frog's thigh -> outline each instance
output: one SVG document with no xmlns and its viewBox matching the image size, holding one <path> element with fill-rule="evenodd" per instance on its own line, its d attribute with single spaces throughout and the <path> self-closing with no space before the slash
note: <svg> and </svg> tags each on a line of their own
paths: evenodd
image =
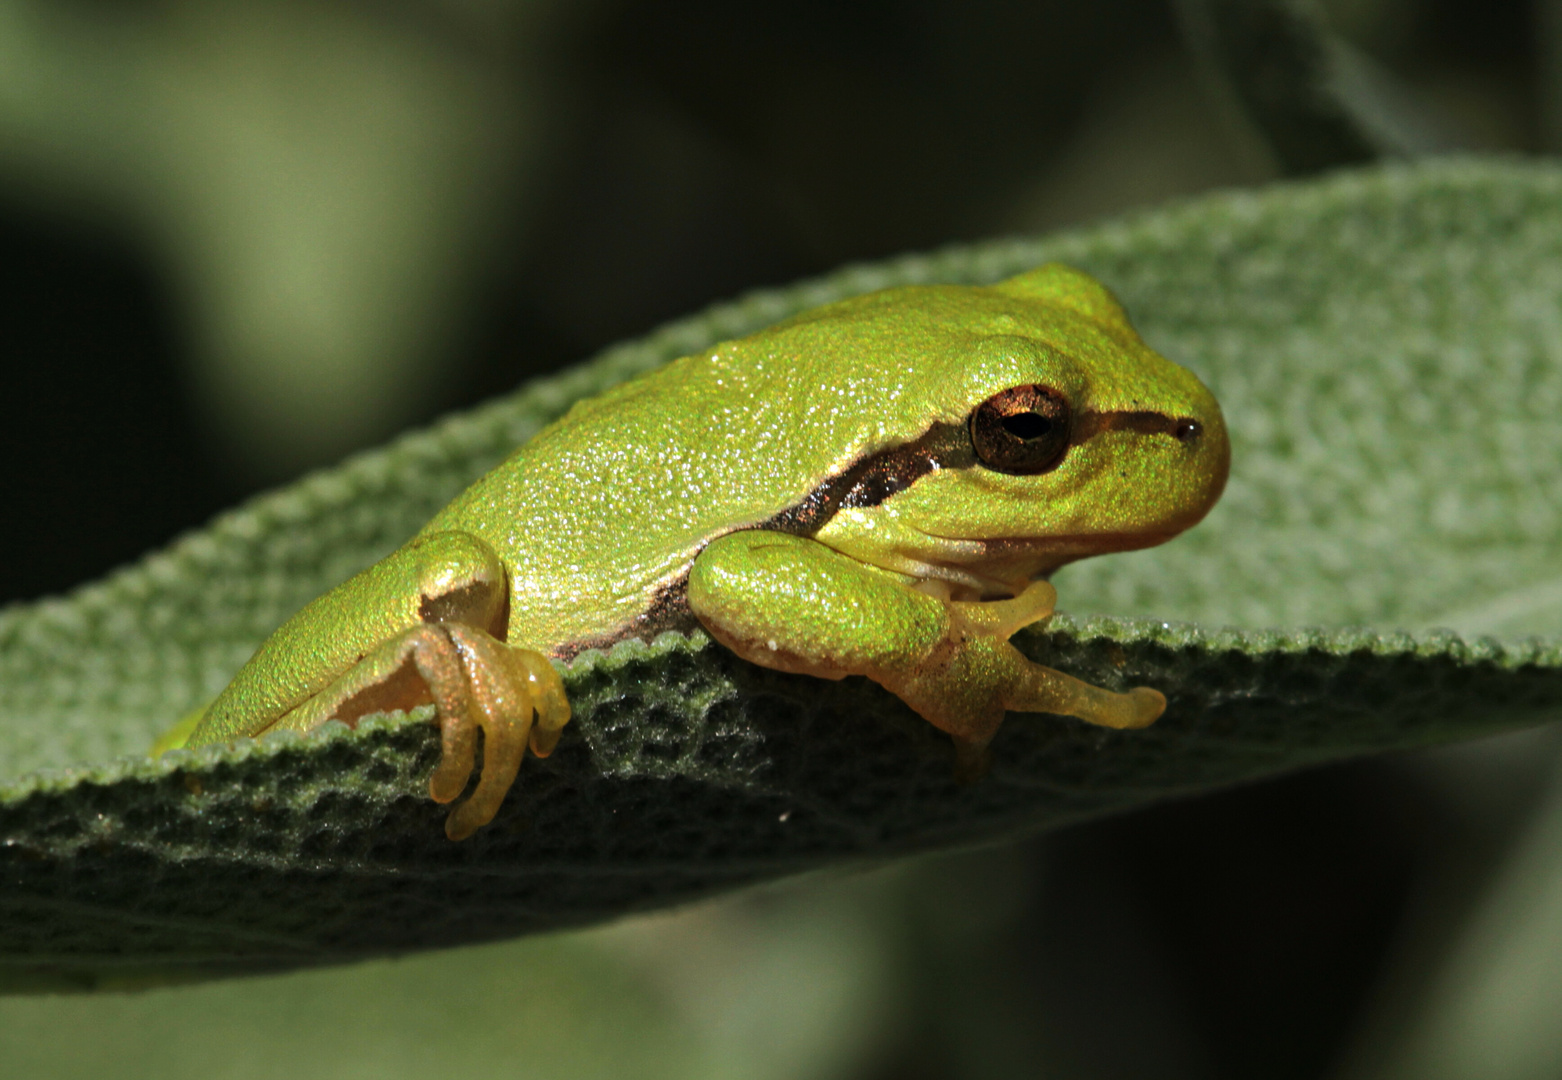
<svg viewBox="0 0 1562 1080">
<path fill-rule="evenodd" d="M 187 744 L 197 746 L 258 733 L 276 724 L 283 715 L 303 705 L 373 653 L 408 630 L 429 623 L 459 621 L 501 633 L 508 590 L 503 564 L 489 545 L 468 533 L 449 531 L 421 537 L 308 604 L 268 638 L 211 705 Z"/>
<path fill-rule="evenodd" d="M 561 681 L 547 659 L 534 651 L 508 647 L 493 635 L 504 633 L 508 587 L 502 562 L 487 544 L 468 533 L 446 532 L 424 536 L 312 604 L 277 632 L 214 704 L 196 735 L 204 742 L 219 741 L 225 729 L 241 735 L 276 729 L 309 730 L 333 718 L 350 723 L 369 713 L 409 709 L 433 702 L 442 736 L 443 756 L 429 783 L 434 799 L 448 803 L 463 791 L 474 765 L 477 730 L 484 732 L 484 766 L 476 791 L 447 818 L 446 834 L 460 840 L 491 820 L 514 780 L 528 742 L 539 757 L 550 753 L 571 714 Z M 277 685 L 313 679 L 307 694 L 280 695 Z M 280 698 L 288 703 L 281 709 L 269 703 Z M 346 656 L 331 661 L 330 649 Z"/>
<path fill-rule="evenodd" d="M 831 678 L 860 673 L 884 685 L 929 721 L 971 747 L 985 746 L 1001 723 L 1005 710 L 1051 712 L 1111 727 L 1140 727 L 1154 721 L 1165 705 L 1158 692 L 1141 688 L 1124 695 L 1107 691 L 1029 661 L 1006 640 L 1016 629 L 1050 613 L 1053 591 L 1041 581 L 1013 600 L 984 603 L 950 602 L 916 590 L 898 576 L 861 563 L 810 539 L 756 530 L 730 534 L 710 544 L 696 560 L 688 583 L 691 609 L 716 639 L 744 658 L 767 667 Z"/>
</svg>

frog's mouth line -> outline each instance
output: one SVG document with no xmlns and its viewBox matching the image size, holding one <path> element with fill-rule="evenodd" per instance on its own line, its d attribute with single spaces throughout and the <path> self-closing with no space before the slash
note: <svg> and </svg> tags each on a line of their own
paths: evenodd
<svg viewBox="0 0 1562 1080">
<path fill-rule="evenodd" d="M 1152 532 L 1137 532 L 1097 533 L 1040 537 L 1005 537 L 978 539 L 949 537 L 906 526 L 940 544 L 981 547 L 983 558 L 1013 554 L 1053 552 L 1070 549 L 1088 549 L 1088 554 L 1133 550 L 1166 542 L 1178 534 L 1181 530 L 1159 530 Z"/>
<path fill-rule="evenodd" d="M 1014 595 L 1029 581 L 1044 579 L 1066 564 L 1086 557 L 1157 546 L 1178 534 L 1175 530 L 1140 533 L 1111 533 L 1039 538 L 1009 537 L 978 540 L 951 538 L 908 527 L 931 542 L 928 552 L 887 549 L 877 558 L 864 558 L 862 553 L 833 548 L 850 559 L 922 581 L 941 581 L 968 595 L 956 599 L 980 599 Z"/>
</svg>

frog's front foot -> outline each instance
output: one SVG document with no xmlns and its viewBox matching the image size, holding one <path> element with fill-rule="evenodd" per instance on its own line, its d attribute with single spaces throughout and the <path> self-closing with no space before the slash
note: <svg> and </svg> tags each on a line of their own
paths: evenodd
<svg viewBox="0 0 1562 1080">
<path fill-rule="evenodd" d="M 978 775 L 985 769 L 985 749 L 1008 711 L 1039 712 L 1070 716 L 1101 726 L 1117 729 L 1143 728 L 1156 721 L 1167 705 L 1161 692 L 1142 686 L 1119 694 L 1028 660 L 1008 640 L 1018 629 L 1051 615 L 1056 594 L 1050 584 L 1036 581 L 1013 599 L 981 602 L 950 601 L 942 633 L 914 664 L 874 672 L 872 676 L 907 701 L 922 715 L 955 738 L 959 751 L 957 770 L 964 779 Z"/>
<path fill-rule="evenodd" d="M 1154 722 L 1165 709 L 1165 697 L 1154 689 L 1139 687 L 1117 694 L 1026 659 L 1008 640 L 1018 630 L 1052 615 L 1057 591 L 1046 581 L 1036 581 L 1012 599 L 982 602 L 950 602 L 950 623 L 942 641 L 930 652 L 931 670 L 924 669 L 911 681 L 925 684 L 909 691 L 948 697 L 948 686 L 986 682 L 996 690 L 993 701 L 967 701 L 962 708 L 956 699 L 938 724 L 950 732 L 956 743 L 956 777 L 968 783 L 985 775 L 991 759 L 986 748 L 1006 711 L 1041 712 L 1072 716 L 1100 726 L 1122 729 L 1142 728 Z"/>
<path fill-rule="evenodd" d="M 318 695 L 283 716 L 271 729 L 309 730 L 332 718 L 351 724 L 368 714 L 434 704 L 442 742 L 442 756 L 429 781 L 430 794 L 436 802 L 451 803 L 465 790 L 475 762 L 478 732 L 483 736 L 483 767 L 474 793 L 449 813 L 444 831 L 451 840 L 462 840 L 492 820 L 514 782 L 528 744 L 538 758 L 551 754 L 571 714 L 561 679 L 546 658 L 537 652 L 508 646 L 481 629 L 457 621 L 417 625 L 384 642 Z"/>
</svg>

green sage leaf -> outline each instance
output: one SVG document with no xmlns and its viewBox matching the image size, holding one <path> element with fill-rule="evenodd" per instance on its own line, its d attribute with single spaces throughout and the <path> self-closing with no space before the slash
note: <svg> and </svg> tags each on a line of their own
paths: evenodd
<svg viewBox="0 0 1562 1080">
<path fill-rule="evenodd" d="M 1381 168 L 1258 192 L 1225 194 L 1060 237 L 987 243 L 867 266 L 713 308 L 571 371 L 250 502 L 137 564 L 70 595 L 0 612 L 0 978 L 12 989 L 110 987 L 312 965 L 584 924 L 816 867 L 978 843 L 1344 756 L 1486 734 L 1562 716 L 1562 170 L 1513 162 L 1460 160 Z M 1068 615 L 1021 639 L 1035 657 L 1104 684 L 1160 686 L 1172 705 L 1151 730 L 1120 734 L 1049 716 L 1011 716 L 995 743 L 992 774 L 974 785 L 954 782 L 949 741 L 874 684 L 780 675 L 744 663 L 700 635 L 583 656 L 566 675 L 578 716 L 552 759 L 528 762 L 499 819 L 466 843 L 447 842 L 425 784 L 439 750 L 425 715 L 145 758 L 156 733 L 218 690 L 264 636 L 297 607 L 397 545 L 446 500 L 577 399 L 682 354 L 835 298 L 908 281 L 992 281 L 1053 258 L 1093 271 L 1117 291 L 1152 344 L 1200 373 L 1224 404 L 1235 458 L 1229 493 L 1203 525 L 1164 548 L 1070 566 L 1056 580 Z"/>
</svg>

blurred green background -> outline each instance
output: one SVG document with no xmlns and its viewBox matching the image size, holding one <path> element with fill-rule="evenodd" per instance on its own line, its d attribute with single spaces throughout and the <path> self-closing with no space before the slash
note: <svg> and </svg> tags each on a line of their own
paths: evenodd
<svg viewBox="0 0 1562 1080">
<path fill-rule="evenodd" d="M 1338 0 L 1319 6 L 1246 0 L 648 2 L 515 0 L 0 0 L 0 259 L 5 421 L 0 427 L 0 504 L 9 509 L 0 601 L 37 597 L 101 575 L 251 493 L 733 293 L 892 253 L 1006 233 L 1051 230 L 1220 186 L 1249 185 L 1396 154 L 1562 150 L 1562 0 Z M 1562 1077 L 1562 802 L 1556 732 L 1539 731 L 1456 749 L 1326 769 L 996 849 L 786 885 L 601 930 L 322 972 L 120 996 L 0 1000 L 0 1071 L 19 1076 L 185 1077 L 612 1076 L 932 1080 L 947 1077 Z"/>
</svg>

